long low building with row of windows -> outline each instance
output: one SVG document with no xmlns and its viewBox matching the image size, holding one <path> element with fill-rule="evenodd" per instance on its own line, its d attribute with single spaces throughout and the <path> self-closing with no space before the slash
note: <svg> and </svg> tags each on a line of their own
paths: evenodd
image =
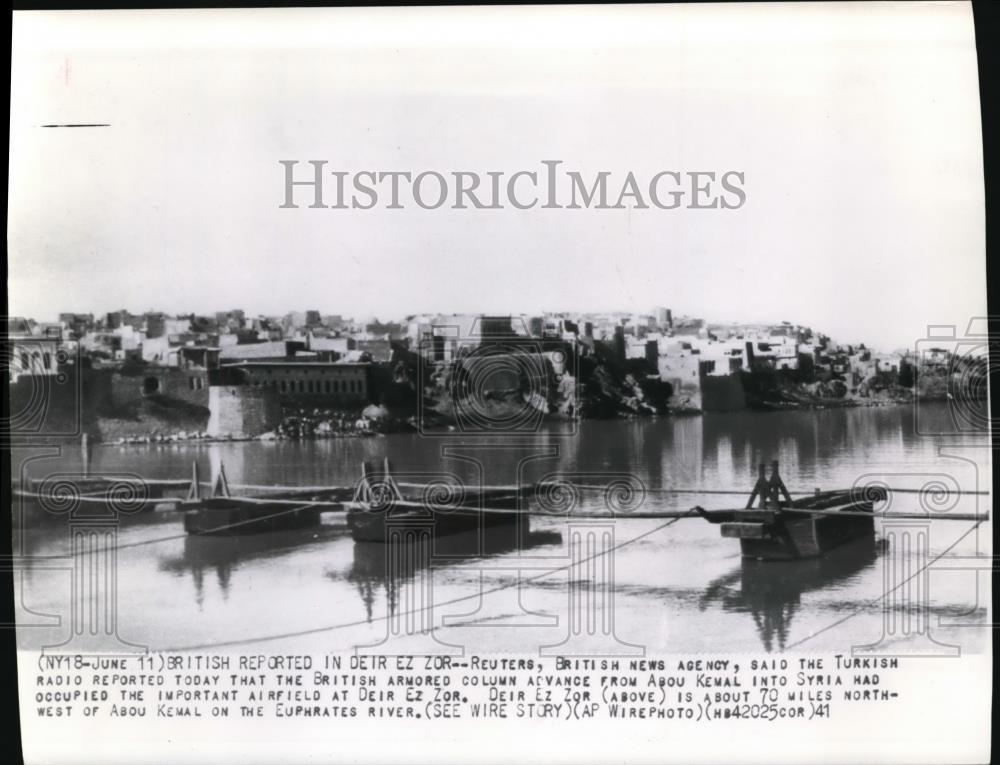
<svg viewBox="0 0 1000 765">
<path fill-rule="evenodd" d="M 363 403 L 369 401 L 370 385 L 370 365 L 366 363 L 346 363 L 311 361 L 246 361 L 238 363 L 221 365 L 221 371 L 225 380 L 258 388 L 269 388 L 281 396 L 321 396 L 339 403 Z"/>
</svg>

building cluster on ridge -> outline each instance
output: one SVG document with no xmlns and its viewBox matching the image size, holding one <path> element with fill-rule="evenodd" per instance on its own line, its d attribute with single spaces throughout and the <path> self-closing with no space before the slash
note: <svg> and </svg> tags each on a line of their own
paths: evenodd
<svg viewBox="0 0 1000 765">
<path fill-rule="evenodd" d="M 922 349 L 919 358 L 910 351 L 879 353 L 863 346 L 841 345 L 808 327 L 790 324 L 713 323 L 658 307 L 647 313 L 611 312 L 564 312 L 533 315 L 415 314 L 397 320 L 353 319 L 309 309 L 280 316 L 250 316 L 238 309 L 204 315 L 134 314 L 124 309 L 102 315 L 63 313 L 56 324 L 9 318 L 6 335 L 11 383 L 37 375 L 54 376 L 75 366 L 98 382 L 90 386 L 110 409 L 126 408 L 142 398 L 159 395 L 207 408 L 211 386 L 236 385 L 269 389 L 283 399 L 320 401 L 324 406 L 357 407 L 376 402 L 388 382 L 406 377 L 400 358 L 443 369 L 480 347 L 510 345 L 544 352 L 556 367 L 564 350 L 577 358 L 616 362 L 640 399 L 637 378 L 669 384 L 676 411 L 707 411 L 744 408 L 748 400 L 744 390 L 755 377 L 790 379 L 810 396 L 861 399 L 875 392 L 914 387 L 917 370 L 947 372 L 953 361 L 951 349 L 938 347 Z M 555 377 L 574 383 L 570 369 L 558 368 Z"/>
</svg>

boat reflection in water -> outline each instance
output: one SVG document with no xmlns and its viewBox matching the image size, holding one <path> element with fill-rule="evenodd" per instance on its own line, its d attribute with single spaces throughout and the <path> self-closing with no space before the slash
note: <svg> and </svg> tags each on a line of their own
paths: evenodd
<svg viewBox="0 0 1000 765">
<path fill-rule="evenodd" d="M 761 641 L 767 652 L 784 651 L 792 620 L 799 608 L 802 595 L 810 592 L 843 586 L 874 565 L 878 557 L 887 547 L 887 541 L 864 538 L 838 548 L 819 558 L 782 561 L 760 561 L 752 559 L 743 559 L 740 566 L 732 572 L 711 582 L 700 599 L 699 608 L 703 611 L 711 605 L 720 604 L 724 611 L 751 614 Z"/>
<path fill-rule="evenodd" d="M 187 535 L 183 540 L 183 551 L 181 556 L 162 558 L 159 564 L 160 570 L 177 574 L 190 572 L 194 583 L 197 603 L 201 605 L 204 594 L 204 580 L 206 573 L 214 570 L 223 598 L 229 595 L 232 572 L 242 564 L 279 557 L 307 545 L 343 537 L 347 534 L 343 527 L 321 525 L 314 528 L 299 529 L 261 534 L 237 536 L 211 536 Z"/>
<path fill-rule="evenodd" d="M 364 604 L 367 622 L 372 622 L 376 595 L 379 588 L 384 588 L 390 616 L 395 614 L 398 606 L 401 586 L 425 586 L 424 576 L 432 567 L 436 570 L 482 558 L 507 554 L 548 545 L 557 546 L 562 544 L 562 533 L 551 530 L 530 531 L 525 515 L 523 522 L 437 537 L 427 530 L 423 533 L 385 543 L 355 542 L 353 564 L 347 579 L 354 583 Z"/>
</svg>

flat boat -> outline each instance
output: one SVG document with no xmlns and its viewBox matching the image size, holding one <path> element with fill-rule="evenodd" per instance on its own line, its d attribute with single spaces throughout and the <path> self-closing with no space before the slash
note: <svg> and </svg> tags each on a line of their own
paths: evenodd
<svg viewBox="0 0 1000 765">
<path fill-rule="evenodd" d="M 317 526 L 320 522 L 320 509 L 317 505 L 305 503 L 298 505 L 287 502 L 270 502 L 265 499 L 220 496 L 202 499 L 192 503 L 185 503 L 184 524 L 185 531 L 190 534 L 224 536 L 273 532 Z"/>
<path fill-rule="evenodd" d="M 344 503 L 347 523 L 355 542 L 388 543 L 392 528 L 415 527 L 432 527 L 435 538 L 505 526 L 512 526 L 519 521 L 527 528 L 528 516 L 518 512 L 518 493 L 516 489 L 488 488 L 472 491 L 463 491 L 455 503 L 405 496 L 391 477 L 387 461 L 381 476 L 373 476 L 366 465 L 362 465 L 362 477 L 352 501 Z"/>
<path fill-rule="evenodd" d="M 210 497 L 201 497 L 197 463 L 192 464 L 192 478 L 187 499 L 180 502 L 179 509 L 184 511 L 184 527 L 187 534 L 207 536 L 233 536 L 293 530 L 318 526 L 320 522 L 320 503 L 317 498 L 302 497 L 300 492 L 289 492 L 265 497 L 231 496 L 224 466 L 220 466 Z"/>
<path fill-rule="evenodd" d="M 874 497 L 871 489 L 863 499 L 850 490 L 823 492 L 773 507 L 728 510 L 698 511 L 706 520 L 719 525 L 722 537 L 740 539 L 742 557 L 763 560 L 790 560 L 815 557 L 855 540 L 863 538 L 874 538 L 873 503 L 885 497 Z"/>
<path fill-rule="evenodd" d="M 792 560 L 816 557 L 850 542 L 864 538 L 874 539 L 874 502 L 887 499 L 887 491 L 876 487 L 816 492 L 812 495 L 792 500 L 779 476 L 777 463 L 772 463 L 772 476 L 765 480 L 762 464 L 758 480 L 746 508 L 729 510 L 707 510 L 696 508 L 697 513 L 710 522 L 719 525 L 722 537 L 740 539 L 742 557 L 760 560 Z M 760 507 L 752 508 L 753 500 L 760 496 Z"/>
</svg>

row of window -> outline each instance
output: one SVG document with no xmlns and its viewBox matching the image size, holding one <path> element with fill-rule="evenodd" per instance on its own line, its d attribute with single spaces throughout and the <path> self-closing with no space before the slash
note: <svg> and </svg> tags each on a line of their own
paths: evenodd
<svg viewBox="0 0 1000 765">
<path fill-rule="evenodd" d="M 24 352 L 20 354 L 22 369 L 26 370 L 32 367 L 46 369 L 50 368 L 51 362 L 51 355 L 47 351 L 43 354 L 37 351 L 31 354 Z"/>
<path fill-rule="evenodd" d="M 276 374 L 279 372 L 269 369 L 264 369 L 263 371 L 255 370 L 253 374 L 265 374 L 270 377 L 272 374 Z M 284 370 L 285 375 L 297 374 L 301 373 L 299 369 L 293 369 L 289 368 Z M 344 375 L 346 371 L 339 369 L 334 370 L 330 370 L 330 373 L 340 376 Z M 314 374 L 318 373 L 325 376 L 329 370 L 321 369 L 310 373 Z"/>
<path fill-rule="evenodd" d="M 269 386 L 283 393 L 305 393 L 316 394 L 320 393 L 333 394 L 362 394 L 364 390 L 361 381 L 355 380 L 326 380 L 322 381 L 310 380 L 287 381 L 283 380 L 279 381 L 275 380 L 263 381 L 258 380 L 251 383 L 257 387 Z"/>
<path fill-rule="evenodd" d="M 316 394 L 320 393 L 333 394 L 362 394 L 364 390 L 361 380 L 331 380 L 317 381 L 313 380 L 281 381 L 274 380 L 266 381 L 255 380 L 251 383 L 257 387 L 268 386 L 283 393 L 305 393 Z M 205 386 L 205 380 L 201 377 L 188 377 L 189 390 L 202 390 Z"/>
</svg>

